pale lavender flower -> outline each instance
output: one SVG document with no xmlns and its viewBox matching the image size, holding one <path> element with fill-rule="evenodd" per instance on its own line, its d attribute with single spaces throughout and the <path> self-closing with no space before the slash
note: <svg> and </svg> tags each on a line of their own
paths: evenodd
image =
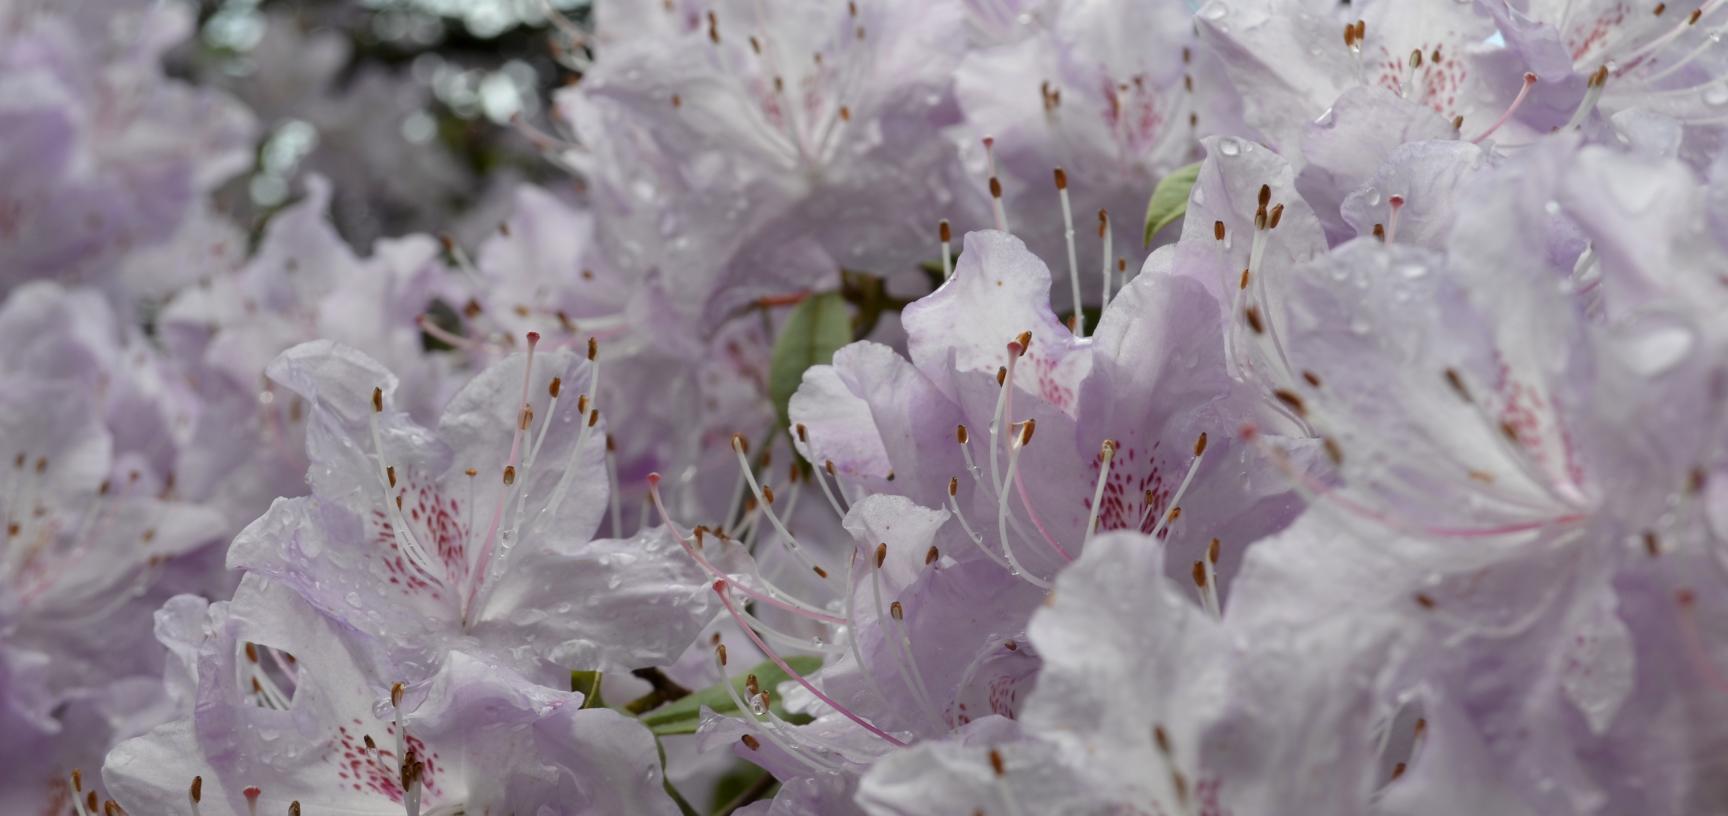
<svg viewBox="0 0 1728 816">
<path fill-rule="evenodd" d="M 944 812 L 1181 813 L 1372 813 L 1371 795 L 1386 781 L 1378 765 L 1379 665 L 1389 652 L 1385 628 L 1346 619 L 1323 622 L 1286 619 L 1278 595 L 1235 596 L 1221 621 L 1164 579 L 1163 548 L 1146 536 L 1120 531 L 1100 536 L 1059 579 L 1046 607 L 1034 617 L 1028 635 L 1045 663 L 1015 729 L 998 722 L 888 757 L 869 772 L 859 790 L 858 803 L 871 815 Z M 1258 554 L 1250 550 L 1247 570 L 1252 571 Z"/>
<path fill-rule="evenodd" d="M 678 813 L 664 791 L 653 739 L 642 726 L 608 709 L 584 709 L 581 694 L 551 690 L 460 652 L 450 653 L 424 682 L 390 681 L 356 653 L 341 624 L 321 615 L 285 586 L 248 577 L 234 598 L 182 623 L 202 629 L 196 650 L 197 706 L 184 716 L 118 746 L 106 761 L 102 778 L 111 796 L 133 813 L 268 813 L 295 810 L 362 814 L 543 813 Z"/>
<path fill-rule="evenodd" d="M 669 661 L 685 648 L 715 609 L 700 571 L 682 555 L 663 530 L 647 529 L 630 539 L 592 539 L 607 505 L 608 483 L 603 463 L 605 428 L 589 400 L 597 372 L 589 361 L 570 351 L 535 352 L 532 334 L 529 353 L 511 356 L 486 369 L 449 402 L 435 431 L 419 426 L 397 408 L 395 375 L 355 350 L 325 340 L 294 347 L 270 366 L 271 378 L 307 401 L 310 497 L 281 500 L 235 539 L 228 563 L 290 586 L 317 609 L 372 639 L 380 660 L 402 679 L 423 678 L 451 650 L 469 651 L 548 685 L 561 685 L 573 667 L 620 670 Z"/>
<path fill-rule="evenodd" d="M 0 180 L 0 267 L 8 284 L 42 276 L 105 286 L 127 252 L 169 241 L 198 208 L 198 199 L 248 162 L 253 126 L 250 115 L 226 96 L 165 78 L 160 62 L 163 52 L 190 32 L 191 12 L 179 5 L 129 2 L 117 4 L 15 4 L 0 15 L 0 71 L 6 75 L 7 93 L 0 100 Z M 184 282 L 182 269 L 158 269 L 155 274 Z"/>
</svg>

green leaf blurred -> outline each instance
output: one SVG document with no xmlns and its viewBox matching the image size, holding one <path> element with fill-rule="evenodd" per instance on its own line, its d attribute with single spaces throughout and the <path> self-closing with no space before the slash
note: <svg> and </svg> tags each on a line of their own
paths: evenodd
<svg viewBox="0 0 1728 816">
<path fill-rule="evenodd" d="M 739 713 L 737 707 L 722 685 L 717 683 L 645 714 L 640 719 L 657 736 L 694 733 L 699 722 L 700 709 L 705 706 L 720 714 L 731 715 Z M 771 661 L 764 661 L 753 668 L 746 674 L 755 674 L 762 689 L 772 689 L 791 678 Z M 802 675 L 814 672 L 821 666 L 821 658 L 810 656 L 787 656 L 785 661 Z M 729 680 L 740 697 L 746 696 L 746 676 L 737 676 Z M 774 712 L 783 718 L 790 719 L 777 700 L 773 706 Z"/>
<path fill-rule="evenodd" d="M 1184 216 L 1191 189 L 1196 183 L 1201 164 L 1195 163 L 1177 169 L 1158 183 L 1148 203 L 1145 219 L 1144 242 L 1149 245 L 1152 238 L 1158 231 Z"/>
<path fill-rule="evenodd" d="M 835 351 L 852 340 L 851 318 L 842 295 L 836 291 L 811 296 L 794 308 L 788 317 L 774 346 L 770 370 L 770 395 L 774 402 L 781 426 L 789 426 L 788 403 L 801 382 L 805 370 L 812 366 L 829 363 Z"/>
</svg>

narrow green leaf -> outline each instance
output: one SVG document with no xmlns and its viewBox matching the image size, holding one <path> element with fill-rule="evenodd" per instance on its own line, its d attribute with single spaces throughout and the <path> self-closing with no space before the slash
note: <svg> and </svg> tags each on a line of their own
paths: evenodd
<svg viewBox="0 0 1728 816">
<path fill-rule="evenodd" d="M 721 714 L 737 714 L 737 708 L 722 685 L 715 684 L 645 714 L 640 719 L 654 734 L 662 736 L 694 733 L 699 722 L 700 709 L 705 706 Z M 764 661 L 750 670 L 758 679 L 760 687 L 770 690 L 790 678 L 772 662 Z M 821 665 L 820 658 L 809 656 L 787 656 L 786 662 L 802 675 L 816 671 Z M 741 698 L 746 695 L 746 676 L 738 676 L 730 680 Z M 788 715 L 775 702 L 774 711 L 784 718 Z"/>
<path fill-rule="evenodd" d="M 836 291 L 812 296 L 794 308 L 783 327 L 773 350 L 770 372 L 770 391 L 782 426 L 789 425 L 787 404 L 801 382 L 805 369 L 830 362 L 834 352 L 852 340 L 851 321 L 843 297 Z"/>
<path fill-rule="evenodd" d="M 1149 245 L 1152 238 L 1158 231 L 1182 217 L 1185 213 L 1190 192 L 1197 180 L 1201 165 L 1196 163 L 1178 168 L 1159 182 L 1149 200 L 1145 218 L 1144 242 Z"/>
</svg>

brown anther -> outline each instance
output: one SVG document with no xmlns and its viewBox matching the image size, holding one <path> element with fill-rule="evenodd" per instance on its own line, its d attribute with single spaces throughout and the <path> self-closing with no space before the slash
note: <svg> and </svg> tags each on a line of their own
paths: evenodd
<svg viewBox="0 0 1728 816">
<path fill-rule="evenodd" d="M 1456 115 L 1452 121 L 1452 126 L 1455 131 L 1461 131 L 1464 121 L 1464 117 L 1461 115 Z"/>
<path fill-rule="evenodd" d="M 1244 309 L 1244 317 L 1250 329 L 1256 334 L 1264 334 L 1264 328 L 1258 308 L 1254 306 L 1249 306 Z"/>
<path fill-rule="evenodd" d="M 190 784 L 188 792 L 190 800 L 195 804 L 201 802 L 202 784 L 202 776 L 195 776 Z"/>
<path fill-rule="evenodd" d="M 580 415 L 586 414 L 589 408 L 589 400 L 587 394 L 579 394 L 577 402 L 577 413 Z"/>
<path fill-rule="evenodd" d="M 896 621 L 903 621 L 904 614 L 902 605 L 898 600 L 890 603 L 890 616 Z"/>
<path fill-rule="evenodd" d="M 681 96 L 675 93 L 671 95 L 670 102 L 672 107 L 676 109 L 681 108 L 682 103 Z"/>
<path fill-rule="evenodd" d="M 589 412 L 587 422 L 587 427 L 596 427 L 600 415 L 597 409 L 594 409 Z"/>
<path fill-rule="evenodd" d="M 91 790 L 86 793 L 85 800 L 86 807 L 88 811 L 97 811 L 99 804 L 99 798 L 95 790 Z"/>
<path fill-rule="evenodd" d="M 390 697 L 393 706 L 400 706 L 405 693 L 405 684 L 401 682 L 397 682 L 392 685 Z"/>
<path fill-rule="evenodd" d="M 1285 389 L 1276 389 L 1272 393 L 1275 398 L 1293 411 L 1299 417 L 1306 417 L 1306 410 L 1305 403 L 1299 395 L 1292 391 Z"/>
<path fill-rule="evenodd" d="M 759 750 L 760 744 L 756 737 L 749 734 L 745 734 L 740 737 L 740 741 L 748 748 L 753 751 Z"/>
<path fill-rule="evenodd" d="M 377 747 L 376 742 L 370 734 L 363 735 L 363 742 L 368 751 L 376 751 Z"/>
<path fill-rule="evenodd" d="M 1285 208 L 1284 204 L 1280 203 L 1271 209 L 1267 227 L 1268 230 L 1275 230 L 1278 226 Z"/>
<path fill-rule="evenodd" d="M 1660 544 L 1657 535 L 1652 531 L 1645 531 L 1642 536 L 1643 543 L 1646 551 L 1650 557 L 1656 557 L 1660 555 L 1661 551 Z"/>
<path fill-rule="evenodd" d="M 1166 524 L 1173 522 L 1180 518 L 1182 510 L 1179 505 L 1172 508 L 1166 520 Z"/>
<path fill-rule="evenodd" d="M 288 812 L 290 816 L 301 816 L 301 806 L 299 801 L 297 800 L 291 802 Z"/>
<path fill-rule="evenodd" d="M 1341 466 L 1343 457 L 1341 448 L 1335 440 L 1330 437 L 1324 437 L 1322 440 L 1322 447 L 1328 458 L 1332 462 L 1334 466 Z"/>
<path fill-rule="evenodd" d="M 1266 209 L 1262 207 L 1256 211 L 1254 218 L 1254 226 L 1256 230 L 1263 231 L 1267 230 L 1269 221 Z"/>
<path fill-rule="evenodd" d="M 516 470 L 514 466 L 506 466 L 503 471 L 502 480 L 506 486 L 513 485 L 516 477 Z"/>
<path fill-rule="evenodd" d="M 989 180 L 989 188 L 991 196 L 995 199 L 1001 199 L 1003 196 L 1003 188 L 1000 180 L 996 177 L 992 176 Z"/>
<path fill-rule="evenodd" d="M 1172 770 L 1172 783 L 1179 801 L 1185 806 L 1188 801 L 1189 797 L 1188 783 L 1185 776 L 1179 771 Z"/>
<path fill-rule="evenodd" d="M 1411 68 L 1421 68 L 1423 61 L 1423 53 L 1420 49 L 1416 49 L 1411 52 L 1409 59 L 1409 64 Z"/>
<path fill-rule="evenodd" d="M 996 376 L 996 382 L 999 387 L 1005 384 L 1007 369 L 1004 367 L 999 367 Z"/>
<path fill-rule="evenodd" d="M 1193 581 L 1198 589 L 1205 589 L 1207 585 L 1206 571 L 1204 562 L 1200 561 L 1195 561 L 1192 566 L 1191 573 Z"/>
<path fill-rule="evenodd" d="M 1214 224 L 1214 236 L 1216 241 L 1224 241 L 1226 234 L 1226 228 L 1224 222 L 1218 219 Z"/>
<path fill-rule="evenodd" d="M 1666 3 L 1662 2 L 1658 2 L 1654 8 L 1653 15 L 1659 17 L 1666 11 Z"/>
<path fill-rule="evenodd" d="M 830 460 L 824 460 L 824 469 L 830 477 L 834 477 L 837 478 L 836 470 L 832 461 Z"/>
<path fill-rule="evenodd" d="M 375 388 L 372 397 L 372 403 L 375 413 L 381 413 L 383 409 L 383 397 L 381 388 Z"/>
<path fill-rule="evenodd" d="M 597 358 L 598 352 L 598 344 L 596 339 L 590 336 L 587 346 L 587 359 L 593 361 Z"/>
<path fill-rule="evenodd" d="M 1353 48 L 1355 43 L 1355 30 L 1353 24 L 1347 23 L 1344 28 L 1343 35 L 1345 45 L 1349 48 Z"/>
<path fill-rule="evenodd" d="M 1447 368 L 1444 372 L 1444 376 L 1448 384 L 1459 397 L 1466 402 L 1472 402 L 1472 397 L 1459 372 L 1453 368 Z"/>
<path fill-rule="evenodd" d="M 1322 385 L 1322 380 L 1318 375 L 1310 370 L 1304 370 L 1301 375 L 1306 382 L 1313 388 L 1320 388 Z"/>
<path fill-rule="evenodd" d="M 797 423 L 794 428 L 796 438 L 799 442 L 808 444 L 808 437 L 807 426 L 803 423 Z"/>
<path fill-rule="evenodd" d="M 950 223 L 945 219 L 938 222 L 939 240 L 946 244 L 952 240 L 952 233 Z"/>
<path fill-rule="evenodd" d="M 819 578 L 824 579 L 828 578 L 828 572 L 819 565 L 813 565 L 812 567 L 813 571 Z"/>
<path fill-rule="evenodd" d="M 842 122 L 849 122 L 851 118 L 851 112 L 848 106 L 842 104 L 838 109 L 837 115 Z"/>
<path fill-rule="evenodd" d="M 1384 224 L 1380 223 L 1376 223 L 1372 229 L 1372 236 L 1384 243 L 1386 239 L 1386 233 Z"/>
<path fill-rule="evenodd" d="M 996 776 L 1001 777 L 1005 775 L 1005 764 L 1002 756 L 997 749 L 991 748 L 988 754 L 990 764 L 993 771 Z"/>
<path fill-rule="evenodd" d="M 1055 168 L 1053 172 L 1055 185 L 1058 191 L 1062 191 L 1067 189 L 1067 177 L 1065 171 L 1061 168 Z"/>
<path fill-rule="evenodd" d="M 1031 441 L 1036 427 L 1036 420 L 1030 418 L 1021 423 L 1021 431 L 1019 436 L 1018 445 L 1022 447 L 1026 446 Z"/>
<path fill-rule="evenodd" d="M 526 430 L 531 426 L 534 413 L 532 407 L 528 405 L 524 405 L 519 418 L 519 430 Z"/>
<path fill-rule="evenodd" d="M 548 391 L 550 397 L 555 399 L 559 396 L 561 389 L 561 378 L 555 377 L 549 382 Z"/>
<path fill-rule="evenodd" d="M 937 546 L 932 545 L 928 550 L 925 557 L 924 565 L 931 565 L 938 561 L 940 557 L 940 552 Z"/>
<path fill-rule="evenodd" d="M 1393 780 L 1399 779 L 1405 772 L 1407 767 L 1406 763 L 1401 761 L 1401 762 L 1396 763 L 1391 772 L 1390 778 Z"/>
<path fill-rule="evenodd" d="M 717 17 L 714 11 L 708 11 L 707 16 L 709 38 L 713 44 L 720 44 L 720 39 L 717 24 Z"/>
<path fill-rule="evenodd" d="M 716 643 L 714 647 L 716 657 L 721 666 L 726 666 L 728 661 L 726 647 L 724 643 Z"/>
<path fill-rule="evenodd" d="M 477 476 L 478 472 L 476 468 L 469 468 L 465 469 L 465 475 L 471 478 Z"/>
<path fill-rule="evenodd" d="M 74 769 L 71 773 L 71 779 L 72 789 L 76 792 L 82 792 L 82 777 L 80 769 Z"/>
<path fill-rule="evenodd" d="M 1355 39 L 1359 44 L 1365 41 L 1366 24 L 1365 20 L 1358 19 L 1355 25 Z"/>
<path fill-rule="evenodd" d="M 1015 342 L 1019 348 L 1018 354 L 1022 356 L 1028 351 L 1033 338 L 1031 331 L 1027 330 L 1022 332 L 1016 337 Z"/>
<path fill-rule="evenodd" d="M 1207 555 L 1208 561 L 1214 565 L 1218 563 L 1221 553 L 1221 541 L 1217 538 L 1213 538 L 1210 542 Z"/>
<path fill-rule="evenodd" d="M 1115 440 L 1107 439 L 1101 444 L 1100 455 L 1106 461 L 1113 459 L 1117 449 L 1117 444 Z"/>
<path fill-rule="evenodd" d="M 1520 444 L 1520 439 L 1517 430 L 1509 421 L 1502 421 L 1499 425 L 1499 429 L 1502 435 L 1509 441 L 1515 444 Z"/>
<path fill-rule="evenodd" d="M 1688 26 L 1695 25 L 1700 20 L 1703 13 L 1703 8 L 1699 8 L 1692 12 L 1687 21 Z M 1605 64 L 1600 71 L 1605 81 L 1607 68 Z"/>
<path fill-rule="evenodd" d="M 875 565 L 878 569 L 884 564 L 887 553 L 887 547 L 886 543 L 879 543 L 874 556 Z"/>
<path fill-rule="evenodd" d="M 1245 267 L 1240 274 L 1239 285 L 1239 289 L 1244 290 L 1248 287 L 1251 281 L 1251 273 L 1249 268 Z"/>
<path fill-rule="evenodd" d="M 1098 212 L 1098 223 L 1097 234 L 1099 238 L 1103 238 L 1108 230 L 1109 222 L 1108 214 L 1106 209 L 1100 209 Z"/>
<path fill-rule="evenodd" d="M 250 642 L 246 642 L 244 646 L 244 653 L 248 661 L 255 664 L 259 662 L 258 652 L 254 643 Z"/>
<path fill-rule="evenodd" d="M 1424 593 L 1419 593 L 1414 596 L 1416 602 L 1425 609 L 1432 609 L 1436 607 L 1436 601 L 1430 596 Z"/>
<path fill-rule="evenodd" d="M 1414 729 L 1414 735 L 1419 738 L 1423 735 L 1426 729 L 1426 722 L 1425 718 L 1420 718 L 1415 722 Z"/>
<path fill-rule="evenodd" d="M 1688 474 L 1687 485 L 1686 489 L 1689 494 L 1696 495 L 1702 492 L 1707 482 L 1707 472 L 1701 467 L 1693 467 Z"/>
<path fill-rule="evenodd" d="M 1208 444 L 1208 436 L 1206 432 L 1202 432 L 1197 438 L 1194 445 L 1194 456 L 1198 457 L 1204 454 Z"/>
<path fill-rule="evenodd" d="M 772 506 L 774 499 L 774 494 L 771 486 L 764 484 L 762 488 L 764 503 Z"/>
<path fill-rule="evenodd" d="M 951 497 L 957 497 L 958 485 L 958 481 L 957 477 L 951 477 L 948 487 L 948 492 Z"/>
<path fill-rule="evenodd" d="M 956 440 L 961 445 L 967 444 L 969 437 L 967 426 L 963 424 L 959 424 L 956 428 Z"/>
<path fill-rule="evenodd" d="M 1162 725 L 1156 724 L 1154 726 L 1153 733 L 1156 745 L 1161 752 L 1167 755 L 1171 753 L 1171 745 L 1167 733 Z"/>
</svg>

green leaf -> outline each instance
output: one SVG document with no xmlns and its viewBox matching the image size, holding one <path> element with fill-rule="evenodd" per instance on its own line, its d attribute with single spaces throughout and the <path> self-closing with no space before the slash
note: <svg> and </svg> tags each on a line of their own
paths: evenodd
<svg viewBox="0 0 1728 816">
<path fill-rule="evenodd" d="M 770 392 L 782 426 L 789 426 L 788 411 L 789 400 L 800 384 L 805 370 L 812 366 L 830 363 L 834 352 L 852 340 L 851 320 L 842 295 L 836 291 L 811 296 L 792 310 L 773 349 L 770 372 Z"/>
<path fill-rule="evenodd" d="M 571 671 L 571 690 L 583 694 L 584 698 L 581 708 L 586 709 L 606 707 L 601 695 L 602 673 L 597 671 L 579 671 Z"/>
<path fill-rule="evenodd" d="M 1145 219 L 1144 243 L 1149 245 L 1152 238 L 1158 231 L 1182 217 L 1185 213 L 1190 192 L 1197 180 L 1201 165 L 1195 162 L 1177 169 L 1158 183 L 1148 203 Z"/>
<path fill-rule="evenodd" d="M 705 706 L 720 714 L 733 715 L 739 711 L 722 685 L 715 684 L 645 714 L 640 719 L 655 734 L 660 736 L 694 733 L 699 722 L 700 709 Z M 760 687 L 771 690 L 791 678 L 772 662 L 764 661 L 750 670 L 758 679 Z M 814 672 L 821 666 L 820 658 L 809 656 L 787 656 L 785 661 L 802 675 Z M 746 676 L 737 676 L 730 681 L 740 697 L 746 696 Z M 788 714 L 775 701 L 774 712 L 784 718 Z"/>
</svg>

